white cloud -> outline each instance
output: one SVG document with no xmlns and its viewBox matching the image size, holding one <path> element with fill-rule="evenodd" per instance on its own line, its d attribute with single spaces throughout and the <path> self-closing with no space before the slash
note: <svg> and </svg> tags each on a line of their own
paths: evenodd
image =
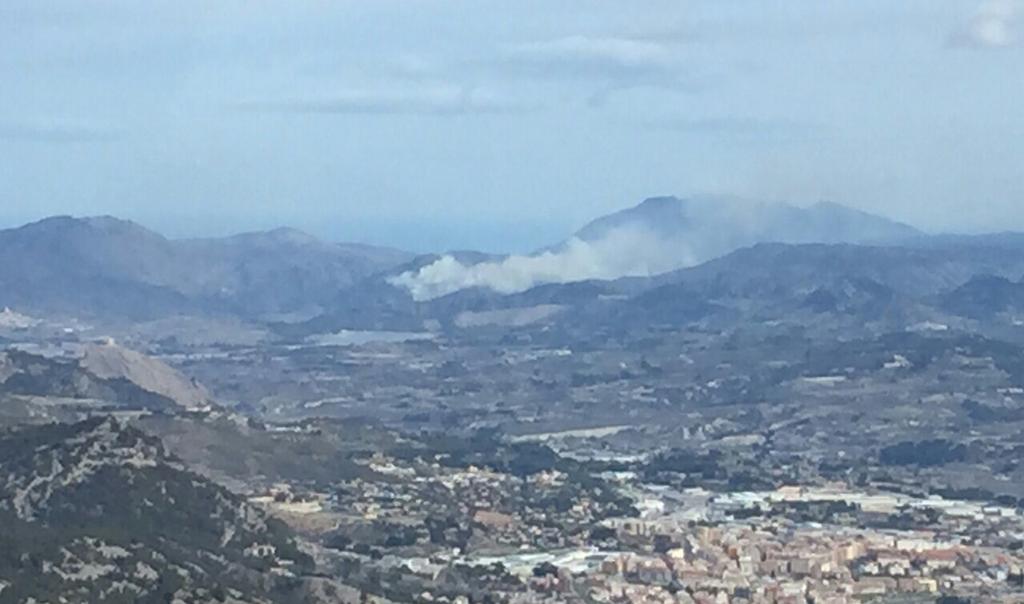
<svg viewBox="0 0 1024 604">
<path fill-rule="evenodd" d="M 121 136 L 120 132 L 107 125 L 92 122 L 51 117 L 31 119 L 16 121 L 0 122 L 0 140 L 25 141 L 44 143 L 82 143 L 107 142 L 115 140 Z"/>
<path fill-rule="evenodd" d="M 650 276 L 696 263 L 695 255 L 675 241 L 663 239 L 643 228 L 623 227 L 612 231 L 598 241 L 587 242 L 574 237 L 559 249 L 530 256 L 511 256 L 501 261 L 466 265 L 448 255 L 416 271 L 406 272 L 391 279 L 393 285 L 406 288 L 415 300 L 429 300 L 472 287 L 488 288 L 503 294 L 518 293 L 544 283 L 561 283 L 593 279 L 612 279 L 625 276 Z"/>
<path fill-rule="evenodd" d="M 530 110 L 532 106 L 485 90 L 448 85 L 348 90 L 341 93 L 300 98 L 271 99 L 243 101 L 237 104 L 240 109 L 255 111 L 295 113 L 350 114 L 416 114 L 455 115 L 479 113 L 516 113 Z"/>
<path fill-rule="evenodd" d="M 969 22 L 950 36 L 950 43 L 955 46 L 978 48 L 1003 48 L 1016 45 L 1021 41 L 1022 15 L 1022 2 L 1018 0 L 987 0 L 978 9 Z"/>
<path fill-rule="evenodd" d="M 694 68 L 685 62 L 683 44 L 676 40 L 666 40 L 644 37 L 572 35 L 563 37 L 505 46 L 500 49 L 498 66 L 507 73 L 556 82 L 585 82 L 595 87 L 588 92 L 587 99 L 591 105 L 603 105 L 613 93 L 641 87 L 681 91 L 691 91 L 699 87 L 695 82 Z"/>
<path fill-rule="evenodd" d="M 506 61 L 522 69 L 550 75 L 578 77 L 600 77 L 613 80 L 640 78 L 652 75 L 670 76 L 679 70 L 681 56 L 678 44 L 639 38 L 613 37 L 600 37 L 576 35 L 556 39 L 531 42 L 504 47 L 503 53 Z"/>
<path fill-rule="evenodd" d="M 623 71 L 646 71 L 670 68 L 676 62 L 676 54 L 671 46 L 660 42 L 638 39 L 615 37 L 594 37 L 575 35 L 552 40 L 527 43 L 513 46 L 507 49 L 509 57 L 538 64 L 563 65 L 570 67 L 588 66 Z"/>
</svg>

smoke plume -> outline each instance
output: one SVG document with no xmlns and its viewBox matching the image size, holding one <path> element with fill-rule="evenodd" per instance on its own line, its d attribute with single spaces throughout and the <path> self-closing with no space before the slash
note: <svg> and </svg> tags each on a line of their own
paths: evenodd
<svg viewBox="0 0 1024 604">
<path fill-rule="evenodd" d="M 662 238 L 643 228 L 623 227 L 611 231 L 599 240 L 589 242 L 574 237 L 556 249 L 528 256 L 511 256 L 499 261 L 465 265 L 449 254 L 415 271 L 408 271 L 390 279 L 390 283 L 407 289 L 414 299 L 421 301 L 437 298 L 463 289 L 475 287 L 487 288 L 503 294 L 517 293 L 545 283 L 561 283 L 593 279 L 612 279 L 625 276 L 649 276 L 697 263 L 693 253 L 678 241 Z"/>
</svg>

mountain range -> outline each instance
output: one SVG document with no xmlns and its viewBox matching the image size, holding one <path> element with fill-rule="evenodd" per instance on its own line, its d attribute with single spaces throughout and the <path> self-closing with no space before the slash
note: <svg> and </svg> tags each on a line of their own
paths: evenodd
<svg viewBox="0 0 1024 604">
<path fill-rule="evenodd" d="M 0 305 L 35 312 L 91 317 L 121 316 L 136 320 L 179 314 L 225 313 L 255 318 L 265 314 L 315 311 L 337 291 L 375 273 L 413 258 L 409 253 L 369 246 L 329 244 L 289 228 L 217 239 L 171 240 L 134 223 L 110 217 L 86 218 L 56 217 L 0 232 Z"/>
<path fill-rule="evenodd" d="M 808 207 L 799 207 L 781 203 L 754 202 L 731 198 L 709 197 L 678 198 L 674 197 L 654 197 L 646 200 L 634 207 L 599 218 L 586 225 L 575 234 L 576 238 L 591 243 L 606 239 L 618 230 L 631 229 L 674 245 L 695 264 L 759 243 L 891 243 L 921 236 L 921 232 L 908 225 L 829 202 L 820 202 Z"/>
<path fill-rule="evenodd" d="M 217 239 L 171 240 L 131 222 L 110 218 L 51 218 L 0 233 L 0 303 L 23 316 L 65 316 L 104 322 L 133 322 L 179 316 L 229 317 L 268 326 L 287 338 L 346 329 L 408 330 L 468 328 L 561 321 L 560 311 L 573 307 L 587 312 L 570 313 L 572 321 L 687 319 L 728 310 L 744 313 L 786 308 L 807 312 L 867 313 L 899 306 L 903 315 L 926 316 L 932 311 L 966 317 L 1013 311 L 1024 303 L 1014 286 L 1024 272 L 1024 238 L 1010 233 L 987 236 L 928 236 L 909 226 L 829 202 L 802 207 L 727 199 L 658 197 L 591 222 L 563 242 L 528 256 L 499 256 L 474 252 L 419 255 L 394 249 L 325 242 L 289 228 Z M 985 291 L 998 285 L 999 291 L 991 305 Z M 1011 284 L 997 284 L 981 277 L 997 277 Z"/>
</svg>

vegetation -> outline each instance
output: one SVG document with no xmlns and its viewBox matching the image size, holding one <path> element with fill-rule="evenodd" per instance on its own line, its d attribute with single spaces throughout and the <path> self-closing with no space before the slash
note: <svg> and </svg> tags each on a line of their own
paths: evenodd
<svg viewBox="0 0 1024 604">
<path fill-rule="evenodd" d="M 178 591 L 214 599 L 226 589 L 244 593 L 262 593 L 262 573 L 285 559 L 293 573 L 305 573 L 313 570 L 312 558 L 300 551 L 285 524 L 264 517 L 227 490 L 178 467 L 162 453 L 158 442 L 133 429 L 93 420 L 75 425 L 56 425 L 22 430 L 0 437 L 0 473 L 12 487 L 0 495 L 0 579 L 11 585 L 0 593 L 0 603 L 67 598 L 77 601 L 116 602 L 169 602 Z M 19 484 L 35 484 L 49 476 L 42 471 L 46 467 L 81 468 L 78 480 L 61 480 L 48 487 L 49 498 L 40 501 L 29 517 L 17 514 L 12 502 Z M 273 559 L 246 555 L 246 548 L 256 543 L 274 547 Z M 143 455 L 143 461 L 131 464 L 119 463 L 118 451 Z M 74 573 L 89 569 L 88 580 L 76 579 Z"/>
<path fill-rule="evenodd" d="M 885 465 L 893 466 L 914 465 L 925 467 L 930 466 L 939 466 L 956 462 L 962 462 L 967 460 L 967 447 L 961 444 L 957 444 L 941 439 L 935 439 L 918 442 L 905 441 L 882 449 L 880 453 L 880 462 Z"/>
</svg>

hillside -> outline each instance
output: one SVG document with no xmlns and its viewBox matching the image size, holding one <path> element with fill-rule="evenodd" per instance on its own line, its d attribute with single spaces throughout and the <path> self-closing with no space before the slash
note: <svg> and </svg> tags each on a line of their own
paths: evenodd
<svg viewBox="0 0 1024 604">
<path fill-rule="evenodd" d="M 210 394 L 199 384 L 157 359 L 110 343 L 89 345 L 85 347 L 80 363 L 81 367 L 99 378 L 107 380 L 125 380 L 134 384 L 144 390 L 168 398 L 178 406 L 188 409 L 201 408 L 211 403 Z"/>
<path fill-rule="evenodd" d="M 780 318 L 794 319 L 801 316 L 846 317 L 868 322 L 884 319 L 905 326 L 915 322 L 945 316 L 971 317 L 964 304 L 952 303 L 965 298 L 964 287 L 972 289 L 979 276 L 988 275 L 1017 279 L 1024 271 L 1024 253 L 984 246 L 905 247 L 838 244 L 759 244 L 693 267 L 619 285 L 624 290 L 637 287 L 642 291 L 613 304 L 613 316 L 635 323 L 691 321 L 717 314 L 732 321 Z M 726 307 L 734 313 L 720 314 Z"/>
<path fill-rule="evenodd" d="M 109 217 L 89 218 L 56 217 L 0 232 L 0 304 L 20 311 L 115 319 L 138 320 L 185 314 L 226 313 L 249 317 L 306 310 L 330 302 L 341 289 L 365 277 L 409 260 L 413 256 L 396 250 L 368 246 L 330 244 L 289 228 L 217 239 L 171 240 L 129 221 Z"/>
<path fill-rule="evenodd" d="M 0 415 L 10 414 L 14 417 L 29 415 L 36 421 L 82 417 L 93 412 L 107 410 L 165 412 L 202 410 L 213 404 L 212 398 L 203 386 L 157 359 L 113 344 L 87 344 L 72 355 L 48 356 L 12 349 L 0 353 L 0 396 L 6 400 L 0 407 Z"/>
<path fill-rule="evenodd" d="M 274 597 L 276 577 L 309 571 L 312 561 L 299 551 L 284 525 L 268 519 L 228 491 L 187 471 L 178 461 L 166 454 L 159 441 L 110 419 L 96 419 L 73 425 L 50 425 L 0 434 L 0 515 L 5 529 L 0 534 L 0 601 L 146 602 L 234 600 L 244 602 L 288 601 L 285 597 Z"/>
</svg>

